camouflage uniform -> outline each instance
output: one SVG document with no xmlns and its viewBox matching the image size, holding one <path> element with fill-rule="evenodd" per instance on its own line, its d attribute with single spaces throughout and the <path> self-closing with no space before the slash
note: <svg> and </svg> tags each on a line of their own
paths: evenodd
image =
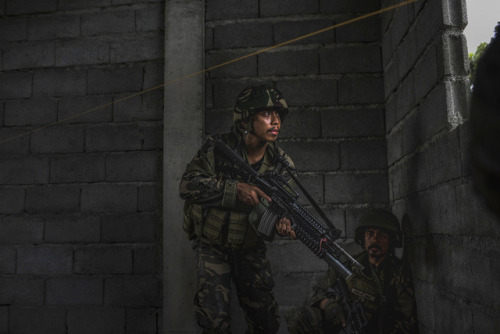
<svg viewBox="0 0 500 334">
<path fill-rule="evenodd" d="M 393 248 L 402 246 L 399 225 L 396 217 L 387 211 L 376 209 L 369 212 L 362 217 L 356 231 L 355 240 L 364 248 L 364 242 L 361 237 L 367 227 L 385 227 L 385 231 L 390 233 L 392 246 L 386 258 L 377 267 L 370 263 L 368 254 L 365 250 L 353 257 L 365 267 L 364 271 L 359 271 L 353 264 L 350 269 L 354 273 L 346 281 L 349 289 L 355 298 L 360 298 L 368 323 L 364 333 L 369 334 L 412 334 L 418 332 L 412 272 L 409 264 L 397 258 L 393 253 Z M 288 329 L 291 334 L 304 333 L 342 333 L 340 318 L 341 307 L 334 299 L 327 303 L 324 310 L 320 310 L 320 304 L 323 299 L 332 297 L 327 294 L 327 289 L 336 283 L 339 274 L 331 267 L 325 276 L 321 277 L 314 286 L 310 306 L 302 306 L 292 309 L 287 314 Z"/>
<path fill-rule="evenodd" d="M 237 167 L 214 148 L 214 140 L 219 138 L 248 161 L 245 144 L 242 137 L 241 121 L 241 113 L 235 117 L 235 125 L 230 133 L 209 138 L 186 168 L 180 186 L 180 196 L 185 200 L 184 215 L 184 229 L 193 242 L 198 272 L 198 288 L 195 298 L 197 320 L 204 333 L 230 333 L 230 303 L 231 281 L 235 284 L 240 305 L 245 310 L 249 333 L 276 333 L 279 327 L 279 315 L 278 306 L 272 290 L 274 286 L 270 264 L 266 257 L 266 244 L 262 236 L 257 233 L 256 228 L 260 217 L 266 208 L 264 202 L 253 208 L 240 203 L 237 198 L 237 181 L 245 182 L 238 173 Z M 274 153 L 281 155 L 292 169 L 292 160 L 274 143 L 270 143 L 262 161 L 253 167 L 261 173 L 275 172 L 290 180 L 282 164 L 276 161 Z"/>
</svg>

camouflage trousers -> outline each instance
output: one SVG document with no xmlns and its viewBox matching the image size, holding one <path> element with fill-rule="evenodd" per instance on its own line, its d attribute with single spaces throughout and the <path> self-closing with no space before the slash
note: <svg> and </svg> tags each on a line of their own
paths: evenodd
<svg viewBox="0 0 500 334">
<path fill-rule="evenodd" d="M 231 319 L 230 307 L 231 293 L 231 283 L 234 282 L 238 297 L 239 303 L 245 312 L 245 316 L 248 326 L 248 333 L 274 334 L 279 330 L 279 309 L 272 290 L 274 286 L 270 264 L 266 257 L 267 246 L 263 242 L 253 248 L 242 250 L 223 249 L 206 243 L 200 243 L 195 248 L 198 277 L 198 290 L 195 296 L 196 318 L 204 333 L 231 333 L 230 323 Z"/>
<path fill-rule="evenodd" d="M 340 326 L 336 326 L 332 323 L 326 321 L 323 313 L 319 307 L 305 306 L 291 308 L 285 315 L 288 330 L 290 334 L 337 334 L 344 333 Z"/>
</svg>

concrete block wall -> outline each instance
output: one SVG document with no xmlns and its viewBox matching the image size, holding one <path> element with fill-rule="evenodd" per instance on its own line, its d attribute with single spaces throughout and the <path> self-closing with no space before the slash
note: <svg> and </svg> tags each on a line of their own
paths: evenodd
<svg viewBox="0 0 500 334">
<path fill-rule="evenodd" d="M 161 262 L 161 181 L 163 122 L 163 91 L 159 90 L 125 100 L 120 99 L 163 83 L 163 48 L 164 2 L 155 0 L 33 1 L 1 0 L 0 8 L 0 197 L 0 333 L 161 333 L 162 313 Z"/>
<path fill-rule="evenodd" d="M 498 251 L 500 226 L 475 193 L 468 165 L 468 151 L 469 139 L 467 103 L 469 94 L 467 50 L 462 30 L 467 23 L 464 1 L 443 0 L 439 1 L 420 1 L 382 15 L 382 40 L 386 109 L 386 129 L 390 203 L 398 217 L 403 218 L 403 227 L 406 237 L 405 255 L 413 266 L 421 333 L 496 333 L 500 330 L 498 294 Z M 396 1 L 382 1 L 382 5 L 390 5 Z"/>
<path fill-rule="evenodd" d="M 337 227 L 342 228 L 345 238 L 352 238 L 360 209 L 373 206 L 388 206 L 388 192 L 384 112 L 384 83 L 381 53 L 380 18 L 375 17 L 326 32 L 210 71 L 206 76 L 206 134 L 213 134 L 228 131 L 232 124 L 232 112 L 236 96 L 245 86 L 264 83 L 279 88 L 291 108 L 283 126 L 279 143 L 292 157 L 304 185 Z M 211 67 L 265 48 L 345 21 L 380 8 L 380 1 L 292 1 L 273 1 L 244 0 L 240 1 L 206 1 L 205 68 Z M 326 269 L 326 264 L 316 258 L 298 241 L 280 240 L 269 245 L 269 254 L 277 284 L 276 293 L 283 314 L 291 306 L 305 302 L 314 278 Z M 235 332 L 243 332 L 245 327 L 243 318 L 239 314 L 232 325 Z M 302 203 L 311 209 L 304 196 L 300 196 Z M 287 333 L 283 319 L 280 333 Z M 236 302 L 233 309 L 239 309 Z"/>
</svg>

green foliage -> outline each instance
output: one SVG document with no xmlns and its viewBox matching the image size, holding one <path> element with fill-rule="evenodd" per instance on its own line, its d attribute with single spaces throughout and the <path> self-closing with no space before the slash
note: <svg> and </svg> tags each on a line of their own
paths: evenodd
<svg viewBox="0 0 500 334">
<path fill-rule="evenodd" d="M 470 69 L 469 80 L 472 85 L 474 81 L 478 62 L 482 55 L 485 49 L 488 45 L 488 43 L 484 42 L 477 47 L 477 48 L 475 53 L 469 53 L 469 61 Z"/>
</svg>

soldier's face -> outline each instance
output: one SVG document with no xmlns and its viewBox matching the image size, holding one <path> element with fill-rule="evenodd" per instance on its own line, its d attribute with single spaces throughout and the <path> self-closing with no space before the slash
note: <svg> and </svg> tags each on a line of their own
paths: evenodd
<svg viewBox="0 0 500 334">
<path fill-rule="evenodd" d="M 377 228 L 366 228 L 364 235 L 365 249 L 368 253 L 370 257 L 373 257 L 378 259 L 382 258 L 387 255 L 389 250 L 390 244 L 390 237 L 389 233 Z"/>
<path fill-rule="evenodd" d="M 258 141 L 265 142 L 275 141 L 278 137 L 280 130 L 281 124 L 281 120 L 278 112 L 274 110 L 263 110 L 253 115 L 252 124 L 252 130 L 249 134 L 255 136 Z"/>
</svg>

